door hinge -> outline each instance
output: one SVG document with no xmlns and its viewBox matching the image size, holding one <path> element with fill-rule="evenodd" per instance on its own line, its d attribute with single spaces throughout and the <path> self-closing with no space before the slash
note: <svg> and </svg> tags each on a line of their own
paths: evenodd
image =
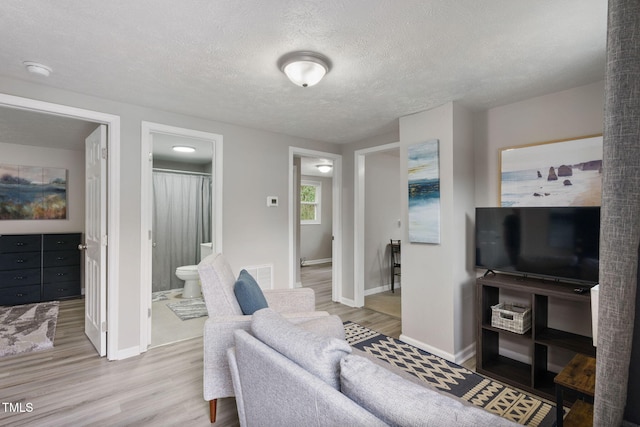
<svg viewBox="0 0 640 427">
<path fill-rule="evenodd" d="M 107 333 L 107 322 L 105 321 L 103 321 L 101 325 L 101 332 L 105 333 L 106 331 Z"/>
<path fill-rule="evenodd" d="M 148 159 L 151 163 L 153 160 L 153 154 L 154 153 L 150 152 L 148 154 Z"/>
<path fill-rule="evenodd" d="M 104 246 L 108 246 L 108 237 L 107 235 L 103 235 L 101 241 L 102 245 Z"/>
<path fill-rule="evenodd" d="M 148 230 L 148 240 L 152 240 L 152 230 Z"/>
<path fill-rule="evenodd" d="M 101 153 L 102 159 L 107 159 L 107 148 L 102 148 Z"/>
<path fill-rule="evenodd" d="M 151 308 L 148 308 L 148 318 L 151 318 L 152 314 Z"/>
</svg>

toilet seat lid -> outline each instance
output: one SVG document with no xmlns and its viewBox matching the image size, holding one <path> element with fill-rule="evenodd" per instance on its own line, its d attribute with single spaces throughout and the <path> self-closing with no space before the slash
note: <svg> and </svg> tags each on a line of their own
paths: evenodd
<svg viewBox="0 0 640 427">
<path fill-rule="evenodd" d="M 197 271 L 197 265 L 189 265 L 185 266 L 182 266 L 177 268 L 177 271 Z"/>
</svg>

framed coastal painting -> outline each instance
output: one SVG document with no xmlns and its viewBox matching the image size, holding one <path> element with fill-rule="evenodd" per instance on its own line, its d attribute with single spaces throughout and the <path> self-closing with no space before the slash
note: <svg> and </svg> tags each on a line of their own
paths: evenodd
<svg viewBox="0 0 640 427">
<path fill-rule="evenodd" d="M 507 148 L 500 150 L 500 206 L 506 207 L 513 206 L 601 206 L 603 141 L 602 135 L 594 135 L 580 138 L 527 145 Z"/>
<path fill-rule="evenodd" d="M 26 220 L 67 219 L 67 169 L 60 168 L 40 167 L 0 164 L 0 220 Z"/>
<path fill-rule="evenodd" d="M 439 141 L 435 139 L 422 143 L 413 145 L 408 147 L 408 229 L 410 242 L 440 244 L 440 190 L 439 167 Z"/>
</svg>

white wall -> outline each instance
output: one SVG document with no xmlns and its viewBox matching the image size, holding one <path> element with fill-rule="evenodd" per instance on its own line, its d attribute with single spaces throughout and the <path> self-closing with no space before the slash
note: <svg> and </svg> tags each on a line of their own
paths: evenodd
<svg viewBox="0 0 640 427">
<path fill-rule="evenodd" d="M 333 220 L 332 209 L 333 193 L 332 189 L 333 181 L 331 177 L 309 176 L 303 174 L 300 178 L 304 181 L 312 181 L 321 182 L 321 224 L 300 224 L 300 256 L 307 261 L 324 260 L 332 258 L 332 236 Z"/>
<path fill-rule="evenodd" d="M 171 113 L 157 109 L 121 103 L 12 79 L 0 78 L 0 93 L 46 101 L 121 116 L 121 172 L 118 178 L 121 183 L 120 246 L 118 288 L 118 300 L 109 302 L 118 306 L 119 326 L 117 351 L 130 352 L 139 347 L 141 295 L 140 288 L 141 209 L 140 204 L 141 170 L 141 121 L 148 121 L 220 134 L 224 137 L 223 218 L 223 250 L 235 271 L 246 265 L 274 264 L 274 287 L 288 287 L 288 151 L 291 146 L 335 153 L 340 151 L 336 145 L 251 129 L 239 126 Z M 279 196 L 280 206 L 276 208 L 267 208 L 266 196 Z"/>
<path fill-rule="evenodd" d="M 401 227 L 398 223 L 401 218 L 401 204 L 400 165 L 399 150 L 395 149 L 393 154 L 386 152 L 372 153 L 365 156 L 365 198 L 364 277 L 365 291 L 382 287 L 390 287 L 390 239 L 402 239 Z M 400 280 L 396 277 L 397 285 L 400 286 Z"/>
<path fill-rule="evenodd" d="M 499 150 L 502 148 L 547 141 L 566 139 L 602 133 L 604 116 L 604 81 L 595 83 L 491 109 L 485 112 L 477 113 L 474 120 L 475 137 L 475 190 L 477 206 L 498 206 L 499 202 Z M 561 304 L 550 298 L 549 309 L 549 322 L 551 326 L 587 336 L 591 336 L 590 307 L 584 304 L 566 303 Z M 525 362 L 530 362 L 519 355 L 528 352 L 514 341 L 503 340 L 501 351 L 512 352 L 509 356 Z M 567 362 L 567 355 L 559 354 L 550 354 L 550 364 L 562 366 Z M 516 296 L 508 295 L 504 297 L 515 301 Z M 475 274 L 479 275 L 484 272 L 478 270 Z"/>
<path fill-rule="evenodd" d="M 565 139 L 602 133 L 604 106 L 604 81 L 595 83 L 491 109 L 485 112 L 477 113 L 474 120 L 474 127 L 476 195 L 477 206 L 498 206 L 499 165 L 498 161 L 499 149 L 513 146 Z"/>
<path fill-rule="evenodd" d="M 440 190 L 441 204 L 441 244 L 408 243 L 403 245 L 402 280 L 402 339 L 450 360 L 461 361 L 468 357 L 473 350 L 474 337 L 473 296 L 473 262 L 469 255 L 468 243 L 473 230 L 469 223 L 474 206 L 472 116 L 465 108 L 453 103 L 448 103 L 439 108 L 400 118 L 401 170 L 407 170 L 407 151 L 409 146 L 432 139 L 439 139 Z M 403 218 L 407 218 L 408 195 L 405 191 L 402 196 Z M 407 189 L 407 174 L 403 173 L 400 184 Z M 408 242 L 408 230 L 405 226 L 404 239 Z"/>
<path fill-rule="evenodd" d="M 25 145 L 9 144 L 0 142 L 0 164 L 62 168 L 68 169 L 67 205 L 67 220 L 0 220 L 0 234 L 41 233 L 55 233 L 78 232 L 84 233 L 84 225 L 85 199 L 84 195 L 85 181 L 85 156 L 84 151 L 77 151 L 45 148 Z"/>
</svg>

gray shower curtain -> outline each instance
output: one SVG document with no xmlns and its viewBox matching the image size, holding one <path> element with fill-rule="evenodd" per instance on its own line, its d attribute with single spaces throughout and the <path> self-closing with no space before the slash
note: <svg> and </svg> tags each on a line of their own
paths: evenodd
<svg viewBox="0 0 640 427">
<path fill-rule="evenodd" d="M 211 242 L 211 177 L 206 175 L 157 171 L 153 171 L 153 247 L 152 270 L 152 288 L 153 292 L 178 288 L 182 287 L 184 282 L 175 276 L 176 267 L 197 264 L 200 259 L 200 243 Z"/>
</svg>

